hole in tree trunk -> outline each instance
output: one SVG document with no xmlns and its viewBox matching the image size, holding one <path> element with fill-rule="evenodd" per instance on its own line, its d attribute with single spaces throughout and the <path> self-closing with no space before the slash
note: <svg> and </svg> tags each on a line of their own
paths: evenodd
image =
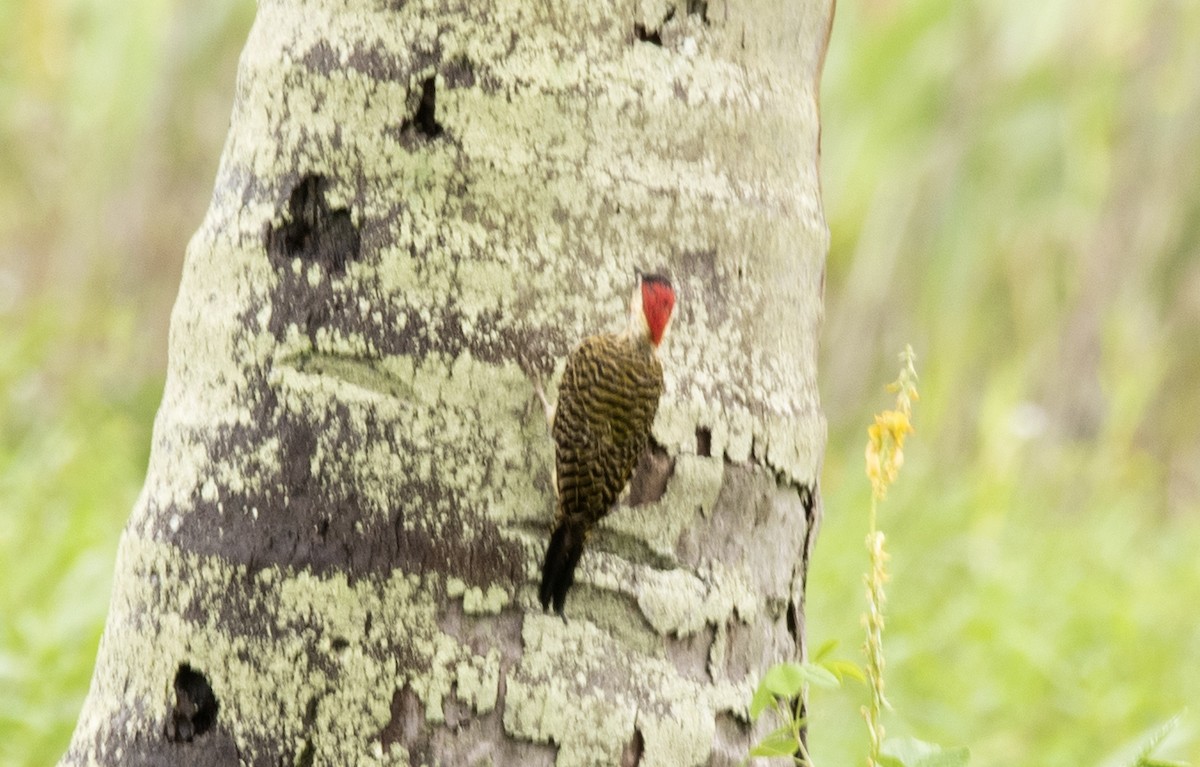
<svg viewBox="0 0 1200 767">
<path fill-rule="evenodd" d="M 630 507 L 657 501 L 663 496 L 670 478 L 673 473 L 674 461 L 666 451 L 651 438 L 630 481 L 630 490 L 627 503 Z"/>
<path fill-rule="evenodd" d="M 166 737 L 173 742 L 190 742 L 211 729 L 216 721 L 219 705 L 208 681 L 204 674 L 183 663 L 179 668 L 174 680 L 175 704 L 168 718 Z"/>
<path fill-rule="evenodd" d="M 662 40 L 659 30 L 648 31 L 645 25 L 639 23 L 634 26 L 635 35 L 639 41 L 647 42 L 660 47 L 662 46 Z"/>
<path fill-rule="evenodd" d="M 269 228 L 266 243 L 268 252 L 280 269 L 294 258 L 320 263 L 335 274 L 343 274 L 347 261 L 358 259 L 360 250 L 360 234 L 352 221 L 350 211 L 345 208 L 332 209 L 326 198 L 327 180 L 322 176 L 310 174 L 302 178 L 291 191 L 283 223 Z"/>
<path fill-rule="evenodd" d="M 409 125 L 421 134 L 428 138 L 437 138 L 443 134 L 443 127 L 436 121 L 436 85 L 434 77 L 428 77 L 422 84 L 422 92 L 418 108 Z"/>
<path fill-rule="evenodd" d="M 662 27 L 674 17 L 675 13 L 674 8 L 671 8 L 659 24 L 653 28 L 649 28 L 646 24 L 640 23 L 635 23 L 634 28 L 634 32 L 636 39 L 642 42 L 646 42 L 662 48 L 663 43 L 661 33 Z"/>
</svg>

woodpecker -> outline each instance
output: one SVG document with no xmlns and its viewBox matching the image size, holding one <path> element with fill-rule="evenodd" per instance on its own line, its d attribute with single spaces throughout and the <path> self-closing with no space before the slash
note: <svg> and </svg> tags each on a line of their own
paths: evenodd
<svg viewBox="0 0 1200 767">
<path fill-rule="evenodd" d="M 609 512 L 630 478 L 646 446 L 663 388 L 663 372 L 657 353 L 671 319 L 675 301 L 675 291 L 666 276 L 640 273 L 631 296 L 629 326 L 620 334 L 600 334 L 586 338 L 567 358 L 551 432 L 555 441 L 558 497 L 554 526 L 543 565 L 539 596 L 544 611 L 552 607 L 560 615 L 586 540 L 597 521 Z"/>
</svg>

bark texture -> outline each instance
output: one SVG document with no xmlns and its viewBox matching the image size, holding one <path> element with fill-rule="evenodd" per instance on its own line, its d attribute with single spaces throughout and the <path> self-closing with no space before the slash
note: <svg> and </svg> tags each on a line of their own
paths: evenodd
<svg viewBox="0 0 1200 767">
<path fill-rule="evenodd" d="M 744 714 L 758 671 L 803 649 L 803 584 L 820 505 L 815 485 L 825 441 L 814 378 L 827 236 L 819 199 L 817 84 L 832 12 L 831 1 L 543 2 L 512 0 L 397 2 L 263 0 L 240 66 L 237 100 L 209 214 L 191 243 L 171 328 L 169 373 L 144 490 L 122 537 L 112 604 L 90 692 L 63 764 L 705 765 L 737 763 L 754 738 Z M 563 357 L 583 335 L 621 327 L 635 267 L 671 274 L 681 298 L 663 353 L 666 385 L 652 440 L 625 502 L 589 540 L 565 622 L 536 607 L 537 570 L 554 510 L 552 444 L 530 378 L 544 378 L 552 398 Z"/>
</svg>

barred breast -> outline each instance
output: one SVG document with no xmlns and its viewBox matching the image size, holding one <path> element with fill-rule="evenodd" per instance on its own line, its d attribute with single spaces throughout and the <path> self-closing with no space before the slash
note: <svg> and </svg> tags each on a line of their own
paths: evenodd
<svg viewBox="0 0 1200 767">
<path fill-rule="evenodd" d="M 556 448 L 558 502 L 555 523 L 544 561 L 539 597 L 544 610 L 552 606 L 560 615 L 586 540 L 595 523 L 608 512 L 629 480 L 645 448 L 663 389 L 663 367 L 648 344 L 633 337 L 601 334 L 587 339 L 569 356 L 560 387 L 553 432 Z"/>
<path fill-rule="evenodd" d="M 594 523 L 608 512 L 629 480 L 646 445 L 663 389 L 662 365 L 649 347 L 637 340 L 614 335 L 599 335 L 588 339 L 570 355 L 560 388 L 559 401 L 553 428 L 555 442 L 559 497 L 558 516 Z"/>
</svg>

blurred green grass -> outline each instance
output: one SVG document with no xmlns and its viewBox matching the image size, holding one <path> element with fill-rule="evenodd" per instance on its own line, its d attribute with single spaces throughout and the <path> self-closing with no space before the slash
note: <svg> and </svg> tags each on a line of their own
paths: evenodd
<svg viewBox="0 0 1200 767">
<path fill-rule="evenodd" d="M 922 395 L 905 470 L 881 513 L 893 557 L 887 634 L 889 733 L 971 746 L 975 765 L 1106 764 L 1186 705 L 1199 689 L 1200 519 L 1200 258 L 1200 88 L 1200 3 L 1122 1 L 1087 7 L 1064 0 L 895 1 L 841 2 L 823 85 L 823 187 L 832 236 L 821 378 L 831 433 L 822 484 L 826 516 L 810 579 L 808 624 L 814 646 L 838 638 L 842 655 L 858 655 L 868 493 L 861 455 L 870 414 L 889 403 L 881 385 L 894 377 L 895 353 L 908 341 L 917 349 Z M 252 3 L 136 0 L 115 15 L 97 0 L 0 6 L 0 313 L 0 765 L 51 764 L 64 749 L 84 694 L 107 603 L 116 538 L 141 485 L 165 363 L 166 321 L 187 239 L 203 217 L 229 112 L 236 58 L 253 13 Z M 858 710 L 866 694 L 855 690 L 814 696 L 813 751 L 822 765 L 860 764 L 866 740 Z M 1164 751 L 1200 764 L 1197 718 L 1191 714 Z"/>
<path fill-rule="evenodd" d="M 840 3 L 823 86 L 825 199 L 832 237 L 821 377 L 831 436 L 822 483 L 826 517 L 810 577 L 808 625 L 813 646 L 837 638 L 845 655 L 859 657 L 868 488 L 861 457 L 871 413 L 891 403 L 880 386 L 894 377 L 895 355 L 907 341 L 916 346 L 923 383 L 905 470 L 881 514 L 892 559 L 887 631 L 889 733 L 972 747 L 975 765 L 1125 764 L 1146 734 L 1190 704 L 1200 690 L 1200 630 L 1193 608 L 1200 600 L 1200 390 L 1200 268 L 1196 202 L 1200 199 L 1200 91 L 1189 78 L 1200 71 L 1200 5 L 1183 3 L 953 2 L 947 1 Z M 867 740 L 858 710 L 867 700 L 864 689 L 818 696 L 812 706 L 814 754 L 821 764 L 860 764 Z M 1200 740 L 1192 714 L 1160 752 L 1200 764 Z"/>
<path fill-rule="evenodd" d="M 41 306 L 22 316 L 21 332 L 0 335 L 0 390 L 6 394 L 0 421 L 0 569 L 5 583 L 0 591 L 0 743 L 0 764 L 52 764 L 61 754 L 87 687 L 106 610 L 118 534 L 136 495 L 148 459 L 151 421 L 162 389 L 154 376 L 132 381 L 126 374 L 132 327 L 130 312 L 97 311 L 98 324 L 69 327 L 55 309 Z M 80 346 L 67 354 L 61 345 L 64 337 Z"/>
<path fill-rule="evenodd" d="M 254 12 L 253 3 L 134 0 L 117 9 L 98 0 L 64 0 L 52 3 L 0 3 L 0 208 L 0 765 L 43 765 L 55 763 L 66 747 L 89 682 L 108 603 L 117 539 L 142 483 L 165 370 L 167 318 L 179 278 L 185 244 L 204 215 L 229 114 L 237 56 Z"/>
</svg>

